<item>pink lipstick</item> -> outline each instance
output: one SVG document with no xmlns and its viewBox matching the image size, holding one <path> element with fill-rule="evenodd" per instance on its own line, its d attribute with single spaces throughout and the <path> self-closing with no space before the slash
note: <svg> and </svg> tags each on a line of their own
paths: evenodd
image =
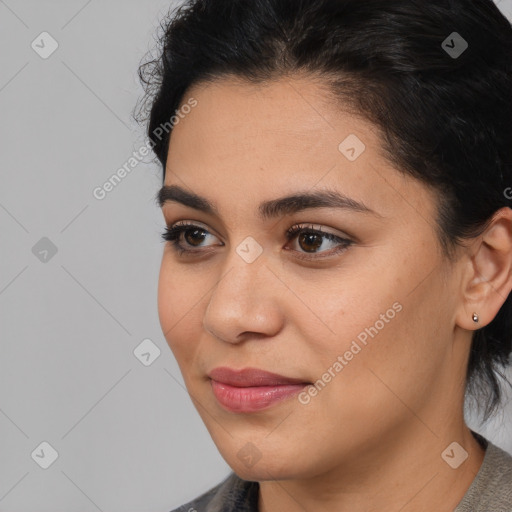
<svg viewBox="0 0 512 512">
<path fill-rule="evenodd" d="M 212 391 L 220 405 L 230 412 L 255 412 L 269 407 L 280 401 L 293 396 L 301 392 L 305 386 L 312 384 L 301 379 L 291 378 L 253 368 L 238 370 L 225 367 L 217 367 L 208 374 L 211 380 Z"/>
</svg>

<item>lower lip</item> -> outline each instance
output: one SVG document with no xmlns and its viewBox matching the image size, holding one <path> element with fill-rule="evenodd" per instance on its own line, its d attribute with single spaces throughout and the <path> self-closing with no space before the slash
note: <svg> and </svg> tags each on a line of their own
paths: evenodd
<svg viewBox="0 0 512 512">
<path fill-rule="evenodd" d="M 211 384 L 214 395 L 220 404 L 226 409 L 232 412 L 255 412 L 270 407 L 276 403 L 300 393 L 308 384 L 247 387 L 237 387 L 211 380 Z"/>
</svg>

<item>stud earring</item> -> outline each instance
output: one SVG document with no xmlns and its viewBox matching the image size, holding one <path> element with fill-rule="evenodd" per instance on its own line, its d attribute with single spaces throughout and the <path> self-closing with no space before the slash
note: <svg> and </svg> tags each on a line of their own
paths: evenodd
<svg viewBox="0 0 512 512">
<path fill-rule="evenodd" d="M 477 314 L 475 313 L 473 313 L 472 317 L 473 321 L 477 323 L 479 322 L 479 318 Z"/>
</svg>

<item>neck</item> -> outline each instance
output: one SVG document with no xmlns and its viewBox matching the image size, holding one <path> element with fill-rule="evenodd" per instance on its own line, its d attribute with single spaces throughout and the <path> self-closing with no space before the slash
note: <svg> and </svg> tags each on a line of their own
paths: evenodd
<svg viewBox="0 0 512 512">
<path fill-rule="evenodd" d="M 348 458 L 336 467 L 307 479 L 275 481 L 271 480 L 260 482 L 259 495 L 259 512 L 276 512 L 284 510 L 291 512 L 320 509 L 326 512 L 428 512 L 434 510 L 441 512 L 452 512 L 461 500 L 474 479 L 482 463 L 485 452 L 464 423 L 462 413 L 460 419 L 445 424 L 442 429 L 431 430 L 417 418 L 413 419 L 411 425 L 399 432 L 395 431 L 389 440 L 380 439 L 377 446 Z M 457 465 L 461 460 L 462 450 L 455 445 L 453 450 L 445 451 L 455 440 L 468 454 L 468 458 L 455 469 L 448 464 Z"/>
</svg>

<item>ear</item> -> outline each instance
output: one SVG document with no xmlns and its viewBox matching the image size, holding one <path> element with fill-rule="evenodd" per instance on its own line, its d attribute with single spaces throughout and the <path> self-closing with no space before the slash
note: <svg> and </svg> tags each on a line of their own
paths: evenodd
<svg viewBox="0 0 512 512">
<path fill-rule="evenodd" d="M 468 261 L 462 284 L 463 300 L 456 316 L 456 324 L 467 330 L 475 330 L 483 327 L 492 321 L 507 298 L 512 289 L 512 209 L 505 207 L 497 211 L 486 229 L 470 246 Z M 479 322 L 473 322 L 473 312 L 479 316 Z"/>
</svg>

